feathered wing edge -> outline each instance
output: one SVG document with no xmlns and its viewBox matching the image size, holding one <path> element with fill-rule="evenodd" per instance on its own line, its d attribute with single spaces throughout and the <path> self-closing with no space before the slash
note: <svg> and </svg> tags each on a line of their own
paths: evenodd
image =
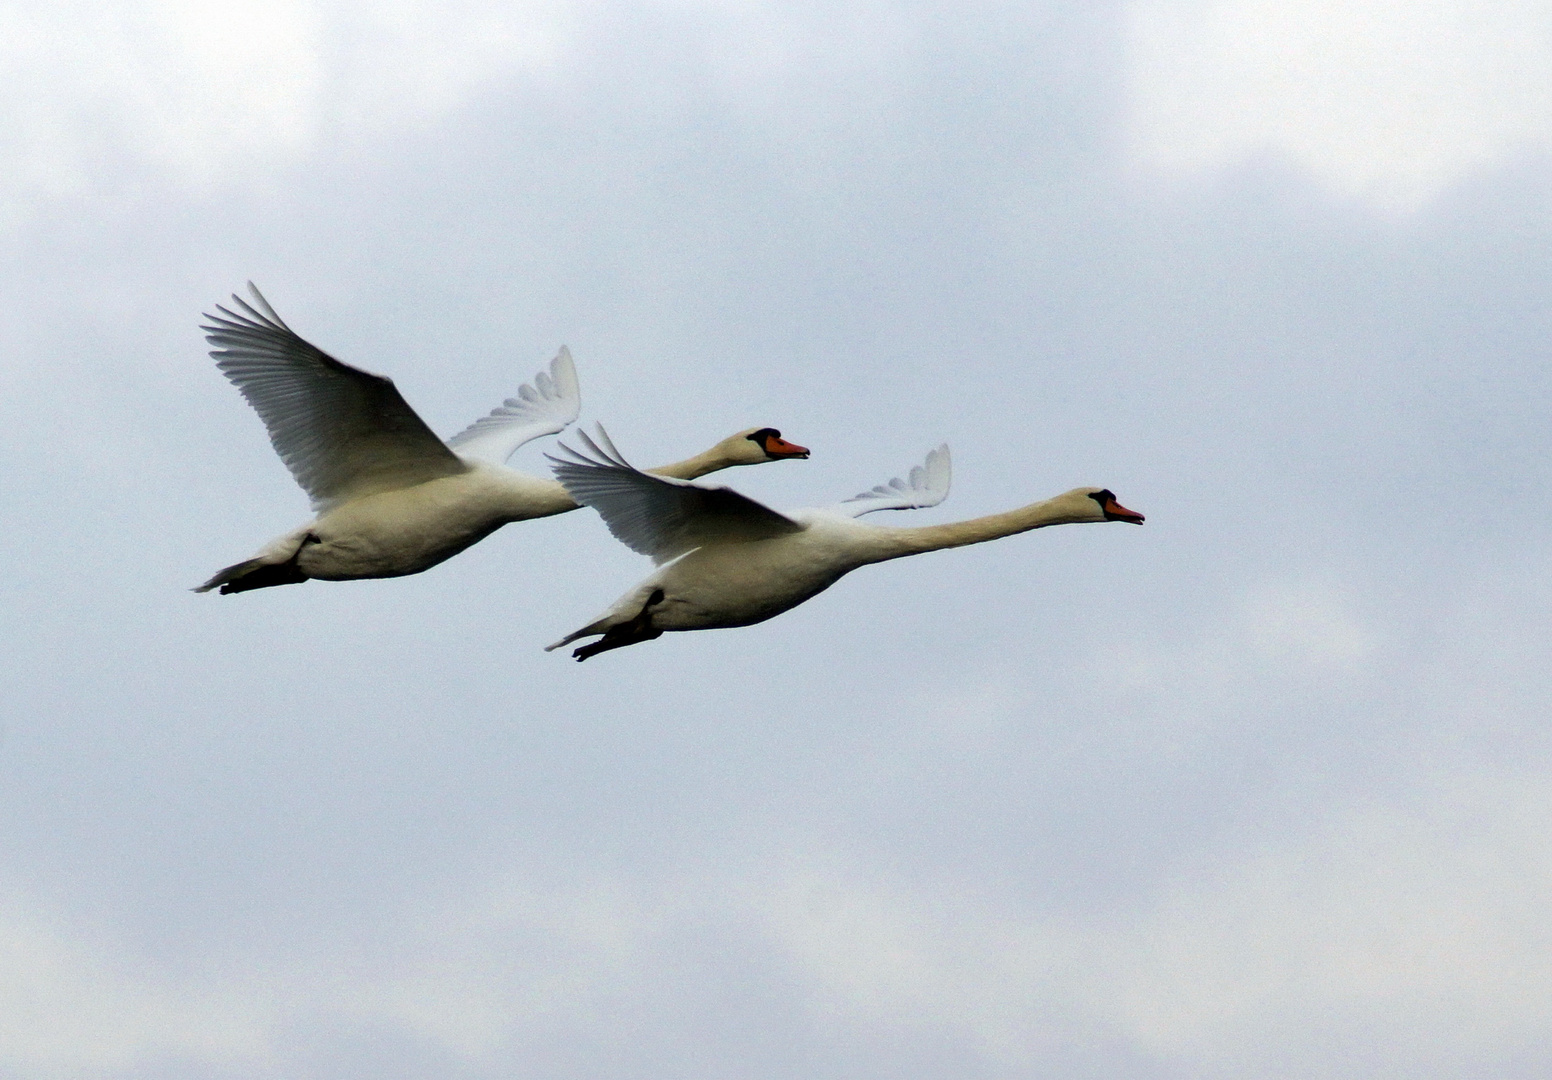
<svg viewBox="0 0 1552 1080">
<path fill-rule="evenodd" d="M 601 424 L 595 424 L 596 438 L 581 430 L 575 432 L 586 453 L 561 442 L 556 444 L 557 454 L 546 454 L 559 481 L 576 501 L 597 510 L 612 535 L 631 549 L 661 562 L 665 557 L 664 539 L 685 525 L 683 508 L 677 505 L 678 496 L 668 489 L 683 488 L 698 493 L 705 490 L 678 479 L 643 473 L 628 462 L 614 444 Z"/>
<path fill-rule="evenodd" d="M 855 517 L 881 510 L 900 510 L 932 507 L 942 502 L 949 494 L 951 483 L 951 461 L 949 448 L 946 443 L 929 452 L 923 465 L 913 467 L 905 480 L 898 477 L 848 499 L 835 508 L 838 512 Z"/>
<path fill-rule="evenodd" d="M 448 444 L 460 453 L 502 465 L 519 447 L 536 438 L 560 432 L 576 420 L 580 413 L 580 391 L 574 363 L 567 347 L 562 346 L 546 371 L 540 371 L 530 384 L 523 384 L 516 395 L 448 440 Z"/>
<path fill-rule="evenodd" d="M 556 464 L 557 469 L 564 467 L 570 469 L 582 468 L 596 469 L 601 465 L 637 471 L 624 457 L 614 444 L 601 423 L 595 423 L 596 439 L 582 429 L 574 433 L 593 456 L 580 452 L 563 442 L 557 444 L 557 448 L 565 457 L 547 454 L 548 458 Z M 667 481 L 672 484 L 688 486 L 688 482 L 654 474 L 654 478 Z"/>
<path fill-rule="evenodd" d="M 468 466 L 439 439 L 403 399 L 390 379 L 339 361 L 293 332 L 251 282 L 247 283 L 253 304 L 233 294 L 234 309 L 219 305 L 202 326 L 218 366 L 260 416 L 275 450 L 319 512 L 346 499 L 466 471 Z"/>
<path fill-rule="evenodd" d="M 614 445 L 601 424 L 594 424 L 598 434 L 596 442 L 586 431 L 578 430 L 575 434 L 594 456 L 590 457 L 563 443 L 557 443 L 557 449 L 564 457 L 546 453 L 557 477 L 579 503 L 590 505 L 580 494 L 585 490 L 595 490 L 592 482 L 608 474 L 605 465 L 625 469 L 633 469 Z M 614 610 L 612 606 L 605 614 L 546 647 L 544 651 L 554 651 L 582 638 L 604 633 Z M 651 554 L 625 538 L 608 517 L 603 518 L 612 535 L 639 553 Z"/>
<path fill-rule="evenodd" d="M 255 303 L 251 304 L 235 293 L 230 296 L 234 304 L 242 309 L 241 313 L 234 312 L 220 304 L 214 306 L 226 317 L 205 315 L 220 326 L 200 326 L 204 331 L 216 333 L 253 329 L 248 324 L 256 322 L 267 329 L 300 337 L 285 323 L 252 281 L 247 281 L 247 287 Z"/>
</svg>

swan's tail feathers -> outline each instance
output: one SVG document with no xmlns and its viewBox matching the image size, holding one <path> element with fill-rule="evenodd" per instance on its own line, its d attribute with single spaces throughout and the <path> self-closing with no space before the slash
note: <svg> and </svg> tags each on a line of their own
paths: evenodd
<svg viewBox="0 0 1552 1080">
<path fill-rule="evenodd" d="M 621 620 L 612 611 L 593 622 L 569 634 L 558 641 L 545 647 L 545 651 L 553 651 L 564 647 L 581 638 L 605 634 L 611 631 Z"/>
<path fill-rule="evenodd" d="M 596 629 L 590 626 L 574 632 L 559 640 L 545 647 L 544 651 L 553 651 L 563 647 L 583 637 L 603 633 L 603 629 Z"/>
<path fill-rule="evenodd" d="M 305 582 L 309 576 L 299 569 L 294 558 L 278 564 L 271 558 L 256 557 L 223 569 L 202 585 L 192 590 L 198 593 L 207 592 L 219 587 L 222 595 L 256 589 Z"/>
</svg>

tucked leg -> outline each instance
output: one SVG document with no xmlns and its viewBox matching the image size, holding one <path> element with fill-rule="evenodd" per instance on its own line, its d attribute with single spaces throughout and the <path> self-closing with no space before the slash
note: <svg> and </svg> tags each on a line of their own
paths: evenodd
<svg viewBox="0 0 1552 1080">
<path fill-rule="evenodd" d="M 254 558 L 224 569 L 193 591 L 206 592 L 219 587 L 222 595 L 262 588 L 305 582 L 310 577 L 298 566 L 298 558 L 303 547 L 319 542 L 316 537 L 308 533 L 294 540 L 290 537 L 278 541 Z M 291 546 L 289 554 L 285 550 Z"/>
<path fill-rule="evenodd" d="M 651 608 L 664 599 L 664 590 L 658 589 L 653 592 L 640 612 L 629 621 L 612 627 L 598 640 L 574 650 L 573 657 L 579 662 L 599 653 L 654 639 L 662 635 L 664 631 L 651 625 Z"/>
</svg>

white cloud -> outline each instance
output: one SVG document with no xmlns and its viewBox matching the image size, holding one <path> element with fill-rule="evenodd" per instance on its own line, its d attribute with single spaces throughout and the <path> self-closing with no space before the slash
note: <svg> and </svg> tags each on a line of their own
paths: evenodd
<svg viewBox="0 0 1552 1080">
<path fill-rule="evenodd" d="M 295 1033 L 323 1020 L 365 1023 L 399 1031 L 467 1062 L 486 1061 L 503 1049 L 585 1021 L 596 1000 L 634 988 L 631 979 L 664 964 L 658 937 L 675 923 L 672 895 L 627 891 L 607 879 L 580 888 L 538 887 L 503 875 L 456 896 L 411 902 L 387 929 L 393 947 L 362 949 L 342 940 L 335 948 L 271 949 L 260 955 L 193 955 L 178 973 L 152 970 L 136 951 L 111 936 L 41 920 L 18 901 L 0 907 L 0 1074 L 35 1076 L 126 1075 L 174 1061 L 246 1068 L 265 1076 L 297 1050 Z"/>
<path fill-rule="evenodd" d="M 100 939 L 88 947 L 9 914 L 0 923 L 0 1068 L 41 1076 L 117 1071 L 170 1058 L 245 1066 L 264 1074 L 286 1059 L 277 1035 L 325 1015 L 351 1019 L 437 1047 L 473 1068 L 499 1068 L 514 1053 L 594 1031 L 598 1015 L 632 1027 L 704 1008 L 703 957 L 733 958 L 749 979 L 781 984 L 812 1027 L 839 1041 L 927 1035 L 955 1039 L 1002 1068 L 1029 1068 L 1096 1038 L 1194 1076 L 1352 1076 L 1352 1047 L 1363 1047 L 1365 1076 L 1453 1076 L 1471 1060 L 1484 1067 L 1533 1043 L 1552 1023 L 1552 935 L 1543 910 L 1552 886 L 1552 841 L 1544 769 L 1536 765 L 1438 776 L 1398 799 L 1356 798 L 1294 836 L 1178 871 L 1173 880 L 1087 916 L 1041 912 L 969 882 L 915 877 L 910 884 L 878 878 L 814 847 L 761 852 L 655 883 L 599 877 L 543 887 L 510 873 L 412 905 L 368 938 L 392 949 L 343 945 L 335 951 L 212 959 L 198 980 L 147 976 Z"/>
<path fill-rule="evenodd" d="M 82 1076 L 121 1071 L 149 1060 L 170 1058 L 230 1062 L 258 1058 L 268 1034 L 266 1016 L 247 999 L 248 988 L 230 988 L 206 982 L 194 985 L 165 973 L 149 973 L 142 962 L 104 940 L 60 929 L 13 902 L 0 906 L 0 1068 L 28 1076 Z"/>
<path fill-rule="evenodd" d="M 758 904 L 793 962 L 810 979 L 815 1012 L 868 1028 L 926 1027 L 971 1037 L 988 1057 L 1005 1065 L 1033 1066 L 1050 1047 L 1102 1033 L 1192 1075 L 1352 1075 L 1348 1046 L 1366 1047 L 1365 1076 L 1455 1075 L 1455 1067 L 1531 1044 L 1552 1025 L 1552 935 L 1542 909 L 1552 882 L 1552 842 L 1544 774 L 1532 771 L 1440 780 L 1407 805 L 1353 806 L 1334 814 L 1309 837 L 1229 860 L 1137 907 L 1087 921 L 1019 913 L 948 885 L 938 894 L 902 891 L 838 876 L 798 876 Z"/>
<path fill-rule="evenodd" d="M 121 5 L 13 5 L 0 9 L 0 47 L 11 108 L 0 130 L 7 151 L 0 179 L 12 200 L 34 193 L 57 194 L 87 190 L 102 178 L 103 159 L 126 153 L 192 183 L 207 182 L 223 169 L 246 166 L 271 155 L 294 152 L 315 137 L 323 78 L 318 48 L 322 27 L 307 5 L 284 0 L 249 11 L 242 5 L 154 2 Z"/>
<path fill-rule="evenodd" d="M 1328 667 L 1351 667 L 1373 654 L 1378 645 L 1376 633 L 1364 626 L 1341 591 L 1325 584 L 1276 582 L 1263 584 L 1246 597 L 1239 619 L 1253 648 L 1263 654 L 1287 658 L 1305 666 Z"/>
<path fill-rule="evenodd" d="M 737 0 L 668 0 L 632 5 L 600 0 L 531 0 L 505 5 L 476 0 L 391 0 L 366 6 L 330 0 L 276 0 L 272 3 L 133 0 L 119 5 L 0 2 L 0 87 L 14 106 L 0 119 L 0 209 L 23 213 L 30 199 L 114 193 L 133 175 L 196 190 L 246 183 L 275 168 L 295 164 L 321 148 L 419 130 L 518 80 L 592 79 L 585 52 L 625 48 L 644 60 L 629 71 L 688 81 L 664 92 L 707 95 L 778 140 L 799 141 L 883 102 L 910 30 L 896 7 L 871 3 L 841 11 Z"/>
<path fill-rule="evenodd" d="M 1376 1063 L 1365 1075 L 1449 1073 L 1459 1064 L 1532 1042 L 1552 1024 L 1552 935 L 1541 911 L 1552 877 L 1545 774 L 1534 770 L 1441 779 L 1417 792 L 1411 805 L 1373 805 L 1337 814 L 1307 840 L 1272 848 L 1174 890 L 1135 930 L 1107 948 L 1107 979 L 1093 989 L 1114 1002 L 1113 1019 L 1145 1045 L 1179 1060 L 1272 1076 L 1295 1060 L 1301 1076 L 1349 1075 L 1340 1046 L 1367 1045 Z"/>
<path fill-rule="evenodd" d="M 706 62 L 720 90 L 738 103 L 763 109 L 793 107 L 794 98 L 869 96 L 869 91 L 889 87 L 914 29 L 900 7 L 871 0 L 842 6 L 781 4 L 758 0 L 713 1 L 690 4 L 707 37 Z"/>
<path fill-rule="evenodd" d="M 1235 166 L 1261 154 L 1287 159 L 1339 194 L 1395 212 L 1414 209 L 1463 178 L 1552 138 L 1552 4 L 1536 0 L 1491 4 L 1457 0 L 1299 0 L 1198 0 L 1192 3 L 1142 0 L 1128 9 L 1132 149 L 1140 163 L 1165 171 L 1192 174 Z"/>
<path fill-rule="evenodd" d="M 539 890 L 517 877 L 505 876 L 456 899 L 427 904 L 408 914 L 401 928 L 408 958 L 397 970 L 365 970 L 357 987 L 340 997 L 341 1006 L 374 1019 L 388 1019 L 472 1062 L 487 1057 L 509 1042 L 523 1040 L 573 1021 L 635 970 L 649 965 L 663 921 L 651 899 L 644 900 L 611 881 L 597 881 L 583 888 Z"/>
<path fill-rule="evenodd" d="M 497 6 L 477 3 L 432 4 L 410 0 L 366 6 L 287 0 L 261 4 L 191 0 L 138 0 L 123 4 L 0 4 L 0 84 L 10 105 L 0 123 L 0 200 L 15 210 L 30 198 L 110 190 L 122 183 L 125 160 L 181 184 L 197 187 L 239 181 L 249 172 L 296 160 L 326 135 L 345 137 L 411 128 L 520 73 L 547 73 L 558 63 L 566 35 L 582 5 L 544 2 Z"/>
<path fill-rule="evenodd" d="M 1388 631 L 1362 616 L 1348 589 L 1331 583 L 1295 580 L 1264 580 L 1247 587 L 1224 608 L 1203 619 L 1196 628 L 1174 639 L 1117 645 L 1097 659 L 1114 694 L 1155 702 L 1147 714 L 1199 722 L 1205 714 L 1236 724 L 1244 722 L 1241 709 L 1249 703 L 1264 701 L 1271 687 L 1307 687 L 1315 697 L 1328 697 L 1369 676 L 1366 664 L 1384 657 Z"/>
</svg>

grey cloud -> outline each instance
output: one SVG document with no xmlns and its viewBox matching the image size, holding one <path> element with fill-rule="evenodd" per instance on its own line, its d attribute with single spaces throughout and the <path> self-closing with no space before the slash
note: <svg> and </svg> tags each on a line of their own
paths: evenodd
<svg viewBox="0 0 1552 1080">
<path fill-rule="evenodd" d="M 1510 1076 L 1544 1072 L 1546 974 L 1535 916 L 1544 885 L 1546 503 L 1546 197 L 1531 165 L 1479 173 L 1411 215 L 1375 215 L 1266 160 L 1200 181 L 1158 180 L 1124 159 L 1125 59 L 1113 10 L 867 8 L 833 31 L 818 12 L 603 6 L 565 9 L 541 76 L 509 67 L 382 127 L 337 128 L 256 168 L 195 186 L 107 138 L 89 143 L 104 182 L 83 193 L 23 191 L 0 303 L 0 544 L 7 675 L 0 760 L 1 947 L 0 1000 L 46 1003 L 0 1056 L 0 1075 L 197 1076 L 1189 1076 L 1458 1075 L 1463 1061 Z M 343 358 L 390 374 L 437 431 L 448 435 L 508 395 L 565 341 L 577 357 L 585 406 L 634 458 L 669 460 L 749 424 L 772 424 L 816 452 L 812 461 L 740 471 L 730 483 L 781 508 L 840 498 L 899 473 L 944 439 L 955 450 L 955 493 L 923 522 L 1005 509 L 1085 482 L 1109 485 L 1150 519 L 1145 529 L 1067 528 L 862 571 L 780 620 L 738 631 L 674 635 L 579 666 L 538 651 L 641 576 L 643 565 L 584 513 L 509 528 L 426 575 L 215 598 L 186 591 L 306 511 L 255 418 L 206 358 L 197 315 L 251 277 L 296 329 Z"/>
</svg>

